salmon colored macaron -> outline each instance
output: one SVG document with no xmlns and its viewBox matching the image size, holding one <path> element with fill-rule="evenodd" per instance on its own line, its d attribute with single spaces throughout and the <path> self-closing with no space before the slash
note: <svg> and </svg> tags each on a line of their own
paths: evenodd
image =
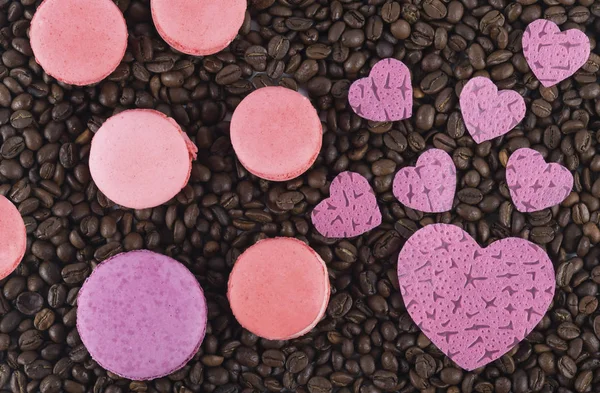
<svg viewBox="0 0 600 393">
<path fill-rule="evenodd" d="M 243 23 L 247 6 L 246 0 L 151 0 L 151 7 L 152 17 L 157 30 L 163 39 L 171 46 L 177 50 L 184 53 L 197 56 L 202 56 L 216 53 L 227 47 L 234 39 Z"/>
<path fill-rule="evenodd" d="M 255 91 L 242 100 L 233 113 L 230 126 L 230 134 L 232 145 L 241 164 L 251 173 L 261 178 L 274 181 L 285 181 L 295 178 L 309 169 L 316 159 L 322 144 L 322 127 L 317 112 L 308 99 L 295 91 L 282 87 L 265 87 Z"/>
<path fill-rule="evenodd" d="M 38 8 L 31 22 L 30 31 L 30 41 L 35 58 L 47 74 L 65 83 L 76 85 L 85 85 L 97 83 L 112 73 L 120 63 L 126 51 L 128 34 L 126 23 L 120 10 L 112 0 L 44 0 Z"/>
<path fill-rule="evenodd" d="M 116 255 L 98 265 L 79 291 L 77 302 L 77 329 L 83 343 L 94 360 L 105 369 L 125 378 L 136 380 L 149 380 L 167 375 L 183 367 L 197 352 L 204 338 L 207 324 L 207 305 L 203 291 L 195 277 L 184 265 L 169 257 L 146 250 L 140 250 Z"/>
<path fill-rule="evenodd" d="M 21 261 L 25 253 L 27 241 L 26 236 L 26 228 L 23 220 L 17 208 L 4 196 L 0 195 L 0 280 L 12 273 Z"/>
<path fill-rule="evenodd" d="M 244 328 L 261 337 L 273 340 L 285 340 L 302 336 L 314 328 L 324 315 L 329 301 L 330 287 L 326 265 L 317 253 L 305 243 L 293 238 L 276 238 L 259 241 L 240 255 L 230 275 L 228 286 L 228 296 L 231 308 L 236 319 Z"/>
<path fill-rule="evenodd" d="M 155 110 L 136 109 L 122 112 L 108 119 L 97 132 L 92 141 L 89 164 L 92 177 L 98 187 L 109 199 L 122 206 L 137 209 L 151 208 L 162 204 L 170 200 L 186 185 L 191 173 L 191 161 L 196 158 L 197 148 L 174 120 Z"/>
</svg>

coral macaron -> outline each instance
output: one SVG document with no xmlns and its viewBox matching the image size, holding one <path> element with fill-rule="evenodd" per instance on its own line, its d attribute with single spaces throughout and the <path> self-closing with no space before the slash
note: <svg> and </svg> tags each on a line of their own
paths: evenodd
<svg viewBox="0 0 600 393">
<path fill-rule="evenodd" d="M 112 73 L 120 63 L 126 51 L 128 34 L 126 23 L 120 10 L 112 0 L 45 0 L 39 6 L 31 22 L 30 31 L 30 39 L 31 47 L 37 61 L 47 74 L 67 84 L 82 85 L 97 83 Z"/>
<path fill-rule="evenodd" d="M 197 56 L 203 56 L 216 53 L 227 47 L 236 36 L 244 20 L 247 6 L 246 0 L 151 0 L 151 9 L 153 21 L 161 37 L 170 45 L 177 50 L 184 53 Z"/>
<path fill-rule="evenodd" d="M 89 163 L 91 175 L 97 186 L 104 195 L 116 203 L 125 207 L 137 209 L 151 208 L 162 204 L 170 200 L 186 185 L 191 173 L 191 162 L 196 157 L 197 149 L 175 121 L 158 111 L 137 109 L 122 112 L 108 119 L 97 132 L 92 141 Z"/>
<path fill-rule="evenodd" d="M 237 320 L 244 328 L 261 337 L 273 340 L 285 340 L 302 336 L 314 328 L 323 316 L 326 310 L 330 294 L 328 272 L 325 264 L 318 254 L 306 244 L 294 238 L 275 238 L 260 241 L 248 249 L 238 258 L 230 275 L 228 287 L 228 297 L 232 311 Z"/>
</svg>

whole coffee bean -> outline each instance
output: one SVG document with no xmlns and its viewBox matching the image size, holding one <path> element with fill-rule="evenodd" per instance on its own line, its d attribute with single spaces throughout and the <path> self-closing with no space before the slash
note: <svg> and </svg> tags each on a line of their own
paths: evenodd
<svg viewBox="0 0 600 393">
<path fill-rule="evenodd" d="M 267 49 L 261 46 L 256 45 L 248 48 L 245 53 L 244 57 L 247 63 L 251 65 L 253 69 L 260 72 L 266 70 L 267 60 Z"/>
<path fill-rule="evenodd" d="M 230 85 L 239 80 L 242 75 L 242 71 L 240 67 L 234 64 L 230 64 L 218 72 L 215 78 L 215 82 L 220 85 Z"/>
<path fill-rule="evenodd" d="M 327 393 L 332 392 L 333 388 L 331 382 L 327 379 L 323 377 L 315 376 L 308 381 L 307 386 L 309 393 Z"/>
<path fill-rule="evenodd" d="M 566 356 L 562 356 L 557 363 L 557 367 L 560 374 L 567 378 L 574 378 L 576 374 L 577 370 L 577 366 L 575 362 L 570 357 Z"/>
<path fill-rule="evenodd" d="M 448 82 L 448 76 L 442 71 L 438 70 L 428 74 L 423 78 L 420 85 L 421 89 L 425 94 L 429 94 L 433 95 L 438 93 L 445 88 Z"/>
<path fill-rule="evenodd" d="M 83 282 L 88 275 L 90 271 L 88 265 L 85 263 L 74 263 L 76 264 L 71 264 L 64 267 L 61 272 L 62 277 L 66 284 L 75 284 Z"/>
<path fill-rule="evenodd" d="M 292 354 L 288 357 L 285 365 L 286 369 L 292 373 L 296 374 L 303 370 L 308 366 L 309 360 L 305 353 L 301 351 L 297 351 Z"/>
<path fill-rule="evenodd" d="M 531 107 L 532 112 L 537 116 L 542 117 L 549 117 L 552 112 L 552 106 L 546 101 L 542 99 L 537 99 L 532 102 Z"/>
<path fill-rule="evenodd" d="M 447 10 L 445 4 L 438 0 L 426 0 L 423 4 L 423 9 L 425 14 L 430 18 L 435 20 L 437 19 L 441 19 L 445 18 L 447 14 Z"/>
</svg>

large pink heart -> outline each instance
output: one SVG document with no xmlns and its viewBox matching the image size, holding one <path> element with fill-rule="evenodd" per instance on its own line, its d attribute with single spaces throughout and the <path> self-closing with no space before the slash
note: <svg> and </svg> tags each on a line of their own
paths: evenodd
<svg viewBox="0 0 600 393">
<path fill-rule="evenodd" d="M 506 170 L 506 177 L 511 197 L 516 208 L 522 212 L 535 212 L 559 204 L 571 193 L 573 185 L 573 176 L 569 170 L 561 165 L 556 163 L 547 164 L 541 154 L 533 149 L 522 148 L 515 151 L 508 160 Z"/>
<path fill-rule="evenodd" d="M 545 87 L 553 86 L 574 74 L 588 60 L 590 52 L 590 42 L 586 34 L 576 29 L 572 29 L 562 32 L 556 24 L 548 20 L 538 19 L 527 26 L 522 38 L 523 52 L 529 66 L 535 75 Z"/>
<path fill-rule="evenodd" d="M 526 110 L 524 99 L 517 92 L 510 90 L 499 91 L 492 81 L 483 77 L 474 77 L 462 89 L 459 101 L 465 125 L 475 142 L 480 143 L 497 137 L 506 134 L 524 118 Z"/>
<path fill-rule="evenodd" d="M 412 115 L 413 97 L 413 92 L 409 70 L 404 63 L 396 59 L 388 58 L 380 61 L 373 67 L 368 77 L 356 81 L 351 85 L 348 95 L 350 105 L 356 114 L 366 119 L 376 121 L 396 121 L 408 118 Z"/>
<path fill-rule="evenodd" d="M 413 320 L 434 344 L 458 365 L 467 370 L 473 370 L 497 359 L 511 349 L 528 335 L 545 314 L 554 295 L 555 278 L 553 266 L 547 255 L 540 247 L 520 238 L 509 238 L 496 241 L 486 248 L 481 248 L 465 231 L 455 226 L 446 224 L 432 224 L 421 229 L 408 239 L 398 257 L 398 273 L 401 290 L 406 307 Z"/>
<path fill-rule="evenodd" d="M 382 218 L 373 190 L 366 179 L 358 173 L 350 172 L 341 172 L 332 182 L 330 186 L 330 197 L 319 203 L 313 211 L 311 217 L 314 225 L 318 232 L 327 237 L 334 238 L 352 237 L 357 236 L 374 228 L 381 224 Z"/>
<path fill-rule="evenodd" d="M 438 149 L 431 149 L 422 154 L 418 159 L 415 167 L 404 167 L 396 174 L 393 184 L 393 193 L 400 202 L 411 208 L 426 212 L 443 212 L 451 210 L 456 188 L 456 168 L 451 158 L 445 151 Z"/>
</svg>

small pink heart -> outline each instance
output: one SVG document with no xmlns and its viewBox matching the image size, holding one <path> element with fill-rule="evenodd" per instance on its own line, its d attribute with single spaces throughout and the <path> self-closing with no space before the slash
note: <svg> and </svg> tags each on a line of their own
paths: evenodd
<svg viewBox="0 0 600 393">
<path fill-rule="evenodd" d="M 398 272 L 400 287 L 406 308 L 414 321 L 437 347 L 461 367 L 469 371 L 485 365 L 497 359 L 510 350 L 530 333 L 545 314 L 554 295 L 555 277 L 553 266 L 547 255 L 540 247 L 520 238 L 508 238 L 496 241 L 486 248 L 482 248 L 464 231 L 456 226 L 445 224 L 432 224 L 421 229 L 408 239 L 400 253 L 398 260 Z"/>
<path fill-rule="evenodd" d="M 404 63 L 396 59 L 388 58 L 380 61 L 373 67 L 368 77 L 357 80 L 350 87 L 348 97 L 350 105 L 356 114 L 366 119 L 376 121 L 396 121 L 408 118 L 412 115 L 413 95 L 410 72 Z"/>
<path fill-rule="evenodd" d="M 510 90 L 503 90 L 499 92 L 495 84 L 489 79 L 482 77 L 474 77 L 463 88 L 459 100 L 462 113 L 466 127 L 477 144 L 504 135 L 517 125 L 525 116 L 526 108 L 524 100 L 517 92 Z"/>
<path fill-rule="evenodd" d="M 312 221 L 318 232 L 327 237 L 334 238 L 353 237 L 364 233 L 380 225 L 382 218 L 373 190 L 366 179 L 358 173 L 350 172 L 341 172 L 332 182 L 330 186 L 330 197 L 319 203 L 312 212 Z"/>
<path fill-rule="evenodd" d="M 573 75 L 588 60 L 590 53 L 590 41 L 586 34 L 576 29 L 571 29 L 561 32 L 559 27 L 554 23 L 548 20 L 538 19 L 527 26 L 522 38 L 522 45 L 525 58 L 529 66 L 535 75 L 545 87 L 550 87 Z"/>
<path fill-rule="evenodd" d="M 541 154 L 533 149 L 522 148 L 515 151 L 508 160 L 506 170 L 506 177 L 511 197 L 516 208 L 521 212 L 535 212 L 561 203 L 572 191 L 573 183 L 573 176 L 569 170 L 561 165 L 556 163 L 547 164 Z"/>
<path fill-rule="evenodd" d="M 418 159 L 415 167 L 404 167 L 396 174 L 393 184 L 393 193 L 400 202 L 409 207 L 424 212 L 443 212 L 451 210 L 456 188 L 456 168 L 451 158 L 445 151 L 438 149 L 431 149 L 422 154 Z"/>
</svg>

